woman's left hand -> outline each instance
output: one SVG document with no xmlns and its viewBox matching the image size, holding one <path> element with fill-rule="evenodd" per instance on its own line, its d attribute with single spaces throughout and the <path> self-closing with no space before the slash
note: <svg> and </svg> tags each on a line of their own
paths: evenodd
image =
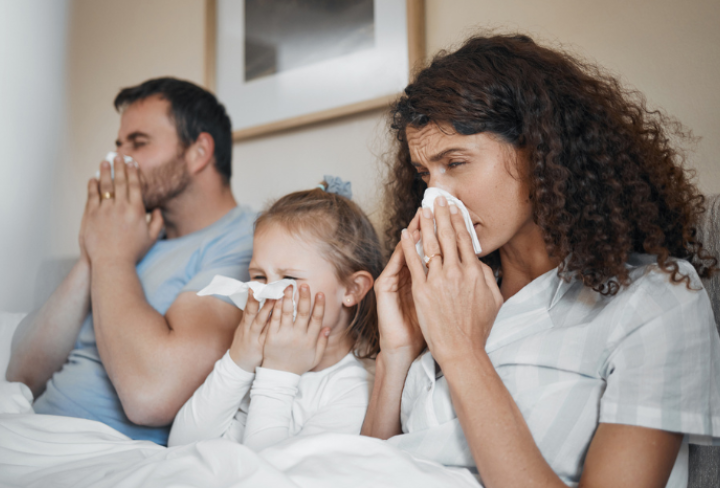
<svg viewBox="0 0 720 488">
<path fill-rule="evenodd" d="M 407 265 L 411 273 L 413 296 L 419 323 L 428 346 L 438 364 L 442 367 L 444 363 L 485 348 L 486 341 L 503 300 L 491 269 L 477 258 L 461 214 L 454 205 L 449 205 L 443 196 L 435 200 L 435 222 L 437 226 L 437 236 L 435 235 L 433 217 L 428 211 L 423 211 L 420 222 L 424 251 L 430 258 L 427 276 L 416 250 L 413 240 L 405 230 L 401 239 Z"/>
</svg>

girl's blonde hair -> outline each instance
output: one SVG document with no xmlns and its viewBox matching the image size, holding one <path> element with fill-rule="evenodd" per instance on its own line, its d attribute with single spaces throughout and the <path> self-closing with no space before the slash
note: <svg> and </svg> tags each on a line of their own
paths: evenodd
<svg viewBox="0 0 720 488">
<path fill-rule="evenodd" d="M 256 232 L 264 225 L 277 222 L 290 232 L 308 234 L 318 240 L 325 258 L 334 266 L 337 278 L 343 283 L 347 283 L 351 275 L 358 271 L 368 271 L 375 280 L 383 270 L 384 264 L 380 243 L 376 231 L 365 214 L 358 205 L 343 196 L 317 189 L 295 192 L 281 197 L 259 216 L 255 223 Z M 374 358 L 379 351 L 379 337 L 376 298 L 372 287 L 361 301 L 354 307 L 354 318 L 346 331 L 354 340 L 354 354 L 360 358 Z M 328 187 L 327 183 L 323 182 L 324 188 Z"/>
</svg>

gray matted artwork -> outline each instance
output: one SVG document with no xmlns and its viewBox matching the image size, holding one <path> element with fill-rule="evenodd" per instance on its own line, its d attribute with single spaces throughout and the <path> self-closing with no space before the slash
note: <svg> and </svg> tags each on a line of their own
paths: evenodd
<svg viewBox="0 0 720 488">
<path fill-rule="evenodd" d="M 373 48 L 375 44 L 374 0 L 245 0 L 245 36 L 244 40 L 245 60 L 245 82 L 360 51 Z"/>
</svg>

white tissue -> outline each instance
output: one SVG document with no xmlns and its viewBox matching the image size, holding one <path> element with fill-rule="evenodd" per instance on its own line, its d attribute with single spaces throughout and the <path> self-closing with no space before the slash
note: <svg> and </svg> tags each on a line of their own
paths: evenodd
<svg viewBox="0 0 720 488">
<path fill-rule="evenodd" d="M 258 301 L 261 308 L 267 299 L 281 299 L 284 295 L 284 290 L 289 286 L 293 285 L 293 320 L 297 313 L 297 285 L 295 280 L 289 279 L 285 279 L 267 284 L 254 281 L 246 282 L 242 282 L 238 280 L 216 274 L 211 283 L 197 293 L 197 296 L 216 295 L 229 297 L 236 305 L 239 309 L 244 310 L 248 299 L 248 290 L 252 289 L 254 298 Z"/>
<path fill-rule="evenodd" d="M 104 160 L 109 162 L 111 166 L 111 178 L 115 179 L 114 178 L 114 160 L 117 156 L 117 152 L 108 152 Z M 131 164 L 129 163 L 135 163 L 132 157 L 125 155 L 123 157 L 125 163 Z M 100 169 L 95 174 L 95 178 L 98 179 L 100 178 Z"/>
<path fill-rule="evenodd" d="M 445 197 L 449 205 L 455 205 L 458 209 L 463 217 L 467 229 L 470 235 L 472 242 L 474 251 L 476 255 L 480 254 L 482 249 L 480 244 L 468 211 L 464 204 L 458 199 L 446 191 L 435 187 L 426 188 L 422 202 L 422 209 L 428 208 L 434 215 L 434 202 L 437 197 L 441 196 Z M 423 248 L 422 238 L 416 245 L 416 250 L 425 263 L 426 256 Z M 437 232 L 437 225 L 434 230 Z"/>
</svg>

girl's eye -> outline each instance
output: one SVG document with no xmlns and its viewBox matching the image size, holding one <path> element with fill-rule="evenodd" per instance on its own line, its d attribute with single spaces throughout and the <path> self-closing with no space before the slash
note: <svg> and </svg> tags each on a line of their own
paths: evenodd
<svg viewBox="0 0 720 488">
<path fill-rule="evenodd" d="M 283 279 L 285 279 L 298 280 L 298 278 L 291 276 L 283 276 Z"/>
<path fill-rule="evenodd" d="M 452 162 L 448 164 L 448 168 L 455 168 L 457 167 L 465 164 L 465 162 L 461 162 L 461 161 L 459 162 Z"/>
<path fill-rule="evenodd" d="M 424 181 L 428 176 L 429 178 L 429 172 L 417 172 L 414 177 L 415 177 L 416 180 L 422 180 Z"/>
<path fill-rule="evenodd" d="M 255 281 L 262 282 L 266 281 L 266 280 L 265 276 L 261 275 L 254 275 L 250 277 L 251 279 L 251 281 Z"/>
</svg>

